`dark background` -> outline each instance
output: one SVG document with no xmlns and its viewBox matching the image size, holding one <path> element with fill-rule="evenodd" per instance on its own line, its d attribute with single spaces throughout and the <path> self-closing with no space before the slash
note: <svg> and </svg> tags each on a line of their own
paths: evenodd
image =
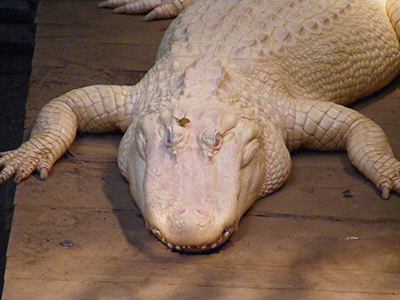
<svg viewBox="0 0 400 300">
<path fill-rule="evenodd" d="M 29 81 L 34 44 L 34 35 L 35 31 L 34 20 L 38 0 L 1 0 L 0 5 L 0 152 L 15 149 L 21 144 L 24 130 L 25 108 L 25 104 L 28 92 Z M 13 200 L 15 192 L 15 185 L 10 179 L 8 182 L 0 186 L 0 295 L 3 288 L 4 269 L 6 260 L 6 253 L 13 212 Z"/>
</svg>

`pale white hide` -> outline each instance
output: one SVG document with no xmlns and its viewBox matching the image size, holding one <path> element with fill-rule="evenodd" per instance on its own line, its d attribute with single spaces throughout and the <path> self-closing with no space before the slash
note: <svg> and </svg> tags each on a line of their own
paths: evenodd
<svg viewBox="0 0 400 300">
<path fill-rule="evenodd" d="M 260 195 L 264 184 L 265 172 L 265 154 L 261 145 L 261 130 L 254 122 L 238 118 L 231 113 L 221 114 L 221 110 L 193 110 L 187 111 L 180 109 L 181 113 L 166 109 L 158 113 L 153 113 L 142 118 L 137 125 L 129 128 L 120 146 L 120 167 L 130 183 L 132 194 L 150 230 L 172 249 L 191 251 L 215 248 L 226 240 L 234 231 L 240 218 Z"/>
</svg>

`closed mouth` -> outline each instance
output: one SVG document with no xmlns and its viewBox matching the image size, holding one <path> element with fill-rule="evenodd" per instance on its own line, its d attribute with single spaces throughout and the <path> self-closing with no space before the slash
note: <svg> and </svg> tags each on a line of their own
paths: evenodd
<svg viewBox="0 0 400 300">
<path fill-rule="evenodd" d="M 171 243 L 165 239 L 165 238 L 157 228 L 154 228 L 150 226 L 148 226 L 150 231 L 163 243 L 169 248 L 180 252 L 204 252 L 216 249 L 217 248 L 221 245 L 232 235 L 235 230 L 235 227 L 231 227 L 224 230 L 223 231 L 217 240 L 213 243 L 202 245 L 176 245 Z"/>
</svg>

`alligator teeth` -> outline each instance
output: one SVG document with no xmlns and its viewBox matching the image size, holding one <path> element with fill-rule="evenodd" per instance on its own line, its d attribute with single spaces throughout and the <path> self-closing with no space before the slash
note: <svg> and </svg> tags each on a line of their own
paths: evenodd
<svg viewBox="0 0 400 300">
<path fill-rule="evenodd" d="M 220 236 L 217 241 L 211 244 L 203 245 L 175 245 L 167 241 L 162 234 L 160 230 L 157 229 L 150 226 L 148 226 L 148 229 L 163 243 L 169 248 L 174 250 L 181 251 L 206 251 L 211 249 L 215 249 L 228 239 L 231 234 L 235 231 L 235 227 L 231 227 L 229 228 L 224 230 Z"/>
<path fill-rule="evenodd" d="M 227 238 L 231 233 L 231 232 L 230 228 L 229 230 L 226 230 L 223 234 L 223 238 Z"/>
<path fill-rule="evenodd" d="M 158 229 L 154 229 L 153 227 L 152 232 L 152 233 L 158 237 L 162 236 L 161 235 L 161 233 Z"/>
</svg>

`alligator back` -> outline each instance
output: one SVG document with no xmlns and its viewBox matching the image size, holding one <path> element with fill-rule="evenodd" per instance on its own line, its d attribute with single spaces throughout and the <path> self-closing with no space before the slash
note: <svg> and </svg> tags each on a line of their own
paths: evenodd
<svg viewBox="0 0 400 300">
<path fill-rule="evenodd" d="M 399 44 L 392 26 L 386 12 L 385 1 L 263 1 L 245 0 L 228 1 L 195 1 L 173 22 L 162 41 L 158 55 L 158 60 L 169 57 L 181 60 L 186 57 L 188 64 L 200 57 L 206 57 L 207 62 L 214 60 L 222 61 L 226 68 L 234 71 L 231 76 L 241 76 L 251 84 L 264 79 L 266 74 L 272 74 L 279 77 L 279 81 L 291 96 L 346 104 L 378 90 L 389 83 L 399 73 Z"/>
</svg>

